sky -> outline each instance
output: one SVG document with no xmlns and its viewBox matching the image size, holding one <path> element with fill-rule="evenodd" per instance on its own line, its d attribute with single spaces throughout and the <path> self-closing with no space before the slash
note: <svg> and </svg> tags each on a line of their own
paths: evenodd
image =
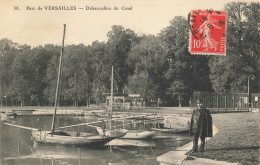
<svg viewBox="0 0 260 165">
<path fill-rule="evenodd" d="M 162 29 L 167 27 L 172 19 L 176 16 L 183 16 L 187 18 L 188 14 L 191 10 L 198 9 L 204 10 L 208 9 L 219 10 L 223 10 L 225 5 L 230 0 L 202 0 L 198 1 L 192 0 L 0 0 L 0 39 L 6 38 L 20 44 L 26 44 L 34 47 L 39 45 L 50 44 L 60 45 L 61 43 L 63 30 L 63 24 L 67 24 L 65 42 L 67 45 L 72 44 L 78 44 L 82 43 L 88 45 L 97 40 L 100 41 L 107 41 L 107 34 L 113 25 L 122 25 L 125 29 L 129 28 L 139 35 L 148 34 L 157 35 Z M 46 6 L 64 6 L 70 8 L 76 8 L 76 10 L 45 10 Z M 86 10 L 86 6 L 103 7 L 111 8 L 111 10 Z M 132 9 L 130 10 L 122 10 L 122 7 L 127 7 Z M 117 6 L 120 10 L 112 10 Z M 14 10 L 17 6 L 20 10 Z M 42 8 L 42 10 L 38 10 L 38 6 Z M 36 10 L 31 10 L 33 8 Z"/>
</svg>

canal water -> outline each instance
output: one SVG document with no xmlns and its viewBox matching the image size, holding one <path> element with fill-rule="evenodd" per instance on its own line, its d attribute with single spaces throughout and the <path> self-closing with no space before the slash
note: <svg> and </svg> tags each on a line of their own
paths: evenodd
<svg viewBox="0 0 260 165">
<path fill-rule="evenodd" d="M 191 141 L 191 138 L 186 134 L 180 134 L 178 135 L 174 134 L 157 132 L 153 138 L 148 140 L 115 139 L 102 148 L 96 148 L 63 146 L 39 145 L 34 144 L 31 135 L 31 131 L 6 125 L 1 120 L 0 134 L 1 132 L 0 143 L 0 156 L 1 160 L 0 164 L 5 165 L 120 165 L 133 165 L 131 164 L 140 165 L 155 165 L 159 164 L 156 160 L 157 157 L 163 154 L 187 143 Z M 9 119 L 6 122 L 19 125 L 49 130 L 51 126 L 51 116 L 18 116 L 14 119 Z M 56 125 L 61 126 L 97 121 L 99 119 L 95 117 L 80 117 L 58 116 Z M 96 129 L 85 126 L 80 126 L 69 130 L 79 132 L 91 132 L 96 133 Z M 138 125 L 132 126 L 127 129 L 139 129 Z"/>
</svg>

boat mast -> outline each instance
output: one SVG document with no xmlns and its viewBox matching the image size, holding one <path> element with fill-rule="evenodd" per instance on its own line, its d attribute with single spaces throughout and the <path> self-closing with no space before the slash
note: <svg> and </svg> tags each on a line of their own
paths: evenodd
<svg viewBox="0 0 260 165">
<path fill-rule="evenodd" d="M 112 120 L 112 115 L 113 105 L 113 67 L 112 65 L 111 79 L 111 102 L 110 106 L 111 104 L 110 111 L 111 111 L 110 114 L 111 112 L 110 116 Z M 111 119 L 110 122 L 110 131 L 112 128 L 112 121 Z"/>
<path fill-rule="evenodd" d="M 61 52 L 59 60 L 58 76 L 57 78 L 56 91 L 55 98 L 54 111 L 52 121 L 51 132 L 53 133 L 55 130 L 55 122 L 56 114 L 58 103 L 59 94 L 60 82 L 61 73 L 62 59 L 64 51 L 64 42 L 65 38 L 66 24 L 64 24 L 64 28 L 63 35 L 62 43 Z"/>
</svg>

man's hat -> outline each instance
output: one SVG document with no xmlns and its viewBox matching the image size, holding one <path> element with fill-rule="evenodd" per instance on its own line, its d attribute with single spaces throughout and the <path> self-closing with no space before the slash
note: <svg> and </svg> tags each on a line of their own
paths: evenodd
<svg viewBox="0 0 260 165">
<path fill-rule="evenodd" d="M 199 98 L 197 101 L 197 104 L 201 104 L 202 102 L 201 98 L 200 100 Z"/>
</svg>

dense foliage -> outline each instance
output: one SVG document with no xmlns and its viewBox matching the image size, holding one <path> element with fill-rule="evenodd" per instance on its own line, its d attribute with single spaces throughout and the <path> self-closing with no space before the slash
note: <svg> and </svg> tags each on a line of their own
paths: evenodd
<svg viewBox="0 0 260 165">
<path fill-rule="evenodd" d="M 191 96 L 193 91 L 239 92 L 247 92 L 247 82 L 250 75 L 254 75 L 255 79 L 251 81 L 251 90 L 255 92 L 259 92 L 260 69 L 260 51 L 259 47 L 260 37 L 260 3 L 228 3 L 224 9 L 228 12 L 227 41 L 227 56 L 199 56 L 191 55 L 188 50 L 189 42 L 189 33 L 188 22 L 186 18 L 179 16 L 172 19 L 169 26 L 164 28 L 157 36 L 149 35 L 138 36 L 133 30 L 117 25 L 112 26 L 111 31 L 107 32 L 108 42 L 102 42 L 96 41 L 87 46 L 82 44 L 76 45 L 69 45 L 65 47 L 65 53 L 63 59 L 60 104 L 77 106 L 81 105 L 98 104 L 102 103 L 104 98 L 104 93 L 110 93 L 110 77 L 112 64 L 114 67 L 115 74 L 114 83 L 114 93 L 131 93 L 140 94 L 146 101 L 152 99 L 160 98 L 165 105 L 188 105 Z M 1 39 L 0 44 L 0 100 L 2 105 L 53 105 L 57 78 L 58 59 L 60 55 L 60 46 L 52 45 L 45 45 L 32 48 L 27 45 L 20 45 L 7 39 Z"/>
</svg>

